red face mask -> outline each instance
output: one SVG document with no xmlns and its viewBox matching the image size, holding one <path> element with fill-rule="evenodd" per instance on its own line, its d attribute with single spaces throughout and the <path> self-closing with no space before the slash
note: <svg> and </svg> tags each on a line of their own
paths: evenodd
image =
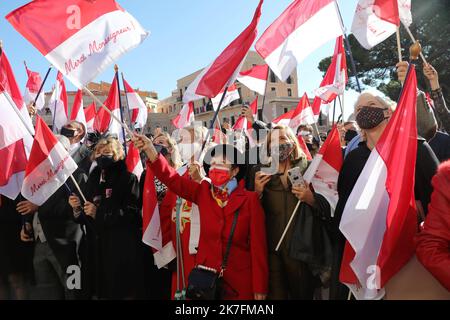
<svg viewBox="0 0 450 320">
<path fill-rule="evenodd" d="M 223 186 L 225 184 L 230 180 L 229 170 L 224 168 L 213 168 L 209 170 L 209 174 L 208 175 L 211 180 L 212 184 L 217 187 Z"/>
</svg>

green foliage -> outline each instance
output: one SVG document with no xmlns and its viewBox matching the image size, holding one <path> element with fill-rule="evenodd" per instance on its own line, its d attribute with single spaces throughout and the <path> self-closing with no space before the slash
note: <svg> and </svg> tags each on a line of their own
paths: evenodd
<svg viewBox="0 0 450 320">
<path fill-rule="evenodd" d="M 439 74 L 439 80 L 445 96 L 447 100 L 450 92 L 450 72 L 449 68 L 450 62 L 450 13 L 448 0 L 412 0 L 413 24 L 409 27 L 416 38 L 422 45 L 422 51 L 428 62 L 434 66 Z M 370 50 L 365 50 L 358 42 L 354 36 L 350 35 L 349 40 L 355 62 L 357 73 L 364 87 L 368 86 L 376 87 L 395 101 L 399 95 L 401 87 L 396 75 L 395 66 L 398 62 L 397 45 L 395 34 L 390 37 Z M 412 43 L 406 31 L 402 25 L 401 29 L 401 41 L 403 60 L 409 60 L 409 48 Z M 418 60 L 417 72 L 419 88 L 425 91 L 429 89 L 429 84 L 422 72 L 422 61 Z M 325 73 L 331 61 L 331 56 L 320 61 L 318 69 Z M 348 87 L 355 89 L 357 88 L 356 82 L 350 69 L 351 63 L 347 58 L 350 78 Z"/>
</svg>

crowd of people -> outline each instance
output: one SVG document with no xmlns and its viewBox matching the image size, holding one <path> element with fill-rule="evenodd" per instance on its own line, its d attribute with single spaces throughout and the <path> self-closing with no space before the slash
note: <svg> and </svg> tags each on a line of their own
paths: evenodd
<svg viewBox="0 0 450 320">
<path fill-rule="evenodd" d="M 295 132 L 286 125 L 273 125 L 254 118 L 249 107 L 243 107 L 242 114 L 253 127 L 247 133 L 234 131 L 226 120 L 220 133 L 195 124 L 178 130 L 171 135 L 158 129 L 148 136 L 137 132 L 124 143 L 139 148 L 145 169 L 140 179 L 126 168 L 124 146 L 115 135 L 88 133 L 81 123 L 70 120 L 56 136 L 79 166 L 74 176 L 86 198 L 85 202 L 71 179 L 39 207 L 20 196 L 13 201 L 1 195 L 0 210 L 0 299 L 191 299 L 200 273 L 210 271 L 222 279 L 214 298 L 255 300 L 308 299 L 329 299 L 344 300 L 348 298 L 348 288 L 338 281 L 345 240 L 339 229 L 339 223 L 347 201 L 363 168 L 395 109 L 395 104 L 383 95 L 365 91 L 359 97 L 354 107 L 354 120 L 339 124 L 344 163 L 339 175 L 337 190 L 340 198 L 336 206 L 332 205 L 310 185 L 293 185 L 287 173 L 296 168 L 304 174 L 310 162 L 307 153 L 314 157 L 328 134 L 316 132 L 310 125 L 300 125 Z M 430 84 L 430 104 L 424 92 L 418 92 L 417 107 L 418 146 L 414 189 L 417 209 L 416 256 L 445 289 L 450 290 L 450 161 L 450 114 L 440 87 L 436 70 L 430 65 L 425 65 L 423 71 Z M 149 182 L 154 188 L 158 205 L 162 244 L 160 248 L 151 247 L 143 242 L 143 209 L 147 208 Z M 404 81 L 408 64 L 404 62 L 397 65 L 399 81 Z M 295 208 L 297 212 L 295 220 L 280 242 Z"/>
</svg>

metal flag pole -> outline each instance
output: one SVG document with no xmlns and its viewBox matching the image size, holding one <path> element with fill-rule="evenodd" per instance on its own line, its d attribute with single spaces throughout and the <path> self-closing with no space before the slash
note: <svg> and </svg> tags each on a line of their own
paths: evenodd
<svg viewBox="0 0 450 320">
<path fill-rule="evenodd" d="M 334 3 L 339 16 L 342 30 L 344 38 L 345 48 L 348 55 L 350 59 L 351 64 L 352 72 L 356 80 L 357 86 L 357 90 L 360 94 L 362 92 L 360 82 L 357 74 L 356 67 L 352 53 L 350 43 L 346 34 L 346 29 L 344 25 L 342 16 L 340 10 L 339 6 L 336 0 L 334 0 Z"/>
<path fill-rule="evenodd" d="M 130 108 L 127 94 L 127 90 L 125 85 L 125 81 L 124 77 L 123 72 L 121 72 L 122 82 L 124 88 L 125 96 L 125 100 L 127 107 L 129 118 L 130 127 L 133 128 L 132 117 L 131 111 Z"/>
<path fill-rule="evenodd" d="M 263 118 L 264 114 L 264 110 L 266 97 L 268 84 L 269 82 L 270 68 L 268 65 L 268 68 L 266 80 L 266 84 L 264 92 L 262 104 L 261 111 L 261 118 L 258 120 L 263 121 L 265 120 Z M 258 119 L 258 114 L 257 117 Z"/>
<path fill-rule="evenodd" d="M 215 122 L 218 116 L 219 112 L 220 111 L 227 92 L 229 87 L 228 84 L 225 88 L 218 106 L 217 110 L 216 110 L 212 120 L 208 131 L 206 135 L 205 140 L 203 143 L 201 151 L 199 154 L 200 156 L 204 150 L 205 147 L 208 140 L 209 140 L 211 132 L 214 128 Z"/>
<path fill-rule="evenodd" d="M 121 96 L 120 82 L 119 77 L 118 68 L 117 63 L 114 67 L 116 80 L 118 89 L 119 107 L 121 119 L 122 122 L 124 122 L 123 117 L 123 112 Z M 122 127 L 123 140 L 123 145 L 125 153 L 125 157 L 127 157 L 127 153 L 126 136 L 124 127 Z"/>
</svg>

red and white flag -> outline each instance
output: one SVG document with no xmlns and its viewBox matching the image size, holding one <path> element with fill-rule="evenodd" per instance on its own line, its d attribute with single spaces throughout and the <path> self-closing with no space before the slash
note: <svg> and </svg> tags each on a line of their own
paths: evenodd
<svg viewBox="0 0 450 320">
<path fill-rule="evenodd" d="M 27 160 L 27 155 L 31 151 L 31 147 L 33 140 L 31 135 L 27 129 L 34 131 L 27 109 L 23 101 L 21 93 L 16 81 L 10 64 L 5 53 L 0 47 L 0 160 L 0 193 L 13 200 L 19 195 L 24 177 Z M 22 117 L 27 123 L 27 128 L 23 123 L 17 114 L 15 108 L 21 113 Z"/>
<path fill-rule="evenodd" d="M 221 108 L 223 108 L 228 105 L 232 102 L 240 99 L 239 91 L 235 84 L 229 86 L 225 95 Z M 224 92 L 224 90 L 222 90 L 217 96 L 211 99 L 213 105 L 213 109 L 217 111 L 219 104 Z"/>
<path fill-rule="evenodd" d="M 289 126 L 293 114 L 295 110 L 296 109 L 293 109 L 272 120 L 272 123 L 276 125 L 282 125 Z"/>
<path fill-rule="evenodd" d="M 37 72 L 32 71 L 28 69 L 27 65 L 25 65 L 26 70 L 28 78 L 23 98 L 25 103 L 27 106 L 35 101 L 38 92 L 42 84 L 42 80 L 40 74 Z M 37 110 L 42 110 L 45 105 L 45 96 L 43 92 L 39 96 L 36 102 L 36 106 Z"/>
<path fill-rule="evenodd" d="M 205 68 L 189 86 L 183 96 L 183 102 L 186 103 L 206 97 L 213 98 L 217 96 L 226 86 L 234 83 L 239 73 L 245 57 L 257 36 L 257 27 L 261 14 L 261 7 L 264 0 L 260 0 L 259 4 L 256 10 L 252 21 L 248 27 L 232 42 L 228 46 L 209 66 Z"/>
<path fill-rule="evenodd" d="M 340 18 L 335 4 L 335 0 L 295 0 L 269 27 L 257 42 L 255 46 L 256 50 L 266 62 L 280 80 L 285 81 L 299 64 L 310 54 L 325 43 L 343 34 Z"/>
<path fill-rule="evenodd" d="M 79 122 L 83 124 L 85 127 L 86 132 L 87 130 L 87 122 L 84 110 L 83 101 L 83 97 L 82 90 L 78 90 L 78 91 L 75 97 L 73 107 L 72 107 L 70 120 L 74 120 Z"/>
<path fill-rule="evenodd" d="M 36 119 L 35 136 L 33 145 L 29 160 L 26 169 L 26 173 L 21 192 L 24 197 L 31 202 L 39 206 L 45 203 L 49 197 L 55 193 L 65 182 L 77 168 L 75 161 L 70 157 L 69 153 L 56 138 L 49 128 L 41 118 L 37 115 Z"/>
<path fill-rule="evenodd" d="M 132 114 L 132 121 L 134 128 L 138 128 L 143 129 L 146 123 L 147 123 L 148 113 L 147 107 L 142 99 L 126 81 L 127 80 L 123 80 L 124 84 L 124 87 L 127 97 L 128 106 Z"/>
<path fill-rule="evenodd" d="M 173 125 L 178 129 L 183 128 L 188 126 L 193 122 L 195 121 L 194 110 L 194 102 L 190 102 L 188 103 L 183 105 L 183 106 L 180 112 L 172 121 Z"/>
<path fill-rule="evenodd" d="M 139 150 L 135 147 L 133 143 L 131 143 L 128 148 L 128 151 L 126 160 L 125 160 L 127 168 L 129 172 L 135 174 L 137 177 L 139 181 L 143 172 L 143 166 L 141 161 L 140 154 Z"/>
<path fill-rule="evenodd" d="M 134 48 L 144 41 L 148 34 L 141 26 L 137 20 L 122 8 L 113 0 L 92 1 L 76 0 L 42 0 L 31 2 L 15 10 L 5 17 L 18 32 L 30 42 L 60 71 L 75 85 L 79 88 L 88 83 L 126 52 Z"/>
<path fill-rule="evenodd" d="M 65 84 L 62 73 L 58 72 L 57 76 L 57 80 L 51 97 L 48 103 L 48 107 L 49 107 L 52 113 L 52 117 L 53 129 L 54 132 L 58 132 L 68 121 L 68 101 L 66 89 Z"/>
<path fill-rule="evenodd" d="M 163 242 L 161 228 L 161 220 L 160 216 L 154 179 L 155 177 L 151 170 L 150 166 L 147 166 L 143 191 L 143 233 L 142 242 L 151 247 L 157 251 L 161 251 L 163 248 Z"/>
<path fill-rule="evenodd" d="M 312 184 L 316 193 L 321 194 L 327 200 L 330 205 L 332 217 L 334 213 L 338 199 L 337 183 L 339 175 L 343 162 L 343 154 L 341 146 L 339 132 L 336 125 L 334 125 L 326 140 L 312 161 L 304 175 L 305 181 Z"/>
<path fill-rule="evenodd" d="M 85 107 L 84 111 L 86 122 L 86 128 L 87 132 L 92 132 L 95 130 L 94 127 L 94 123 L 96 116 L 96 106 L 94 101 L 93 103 L 86 108 Z"/>
<path fill-rule="evenodd" d="M 293 129 L 295 133 L 299 125 L 306 124 L 314 124 L 315 120 L 313 112 L 311 106 L 309 102 L 309 98 L 305 92 L 303 96 L 300 100 L 298 104 L 291 117 L 291 121 L 289 123 L 289 127 Z"/>
<path fill-rule="evenodd" d="M 411 10 L 411 0 L 359 0 L 356 10 L 351 29 L 351 31 L 363 48 L 369 49 L 382 42 L 395 33 L 401 21 L 408 26 L 412 23 Z"/>
<path fill-rule="evenodd" d="M 316 89 L 314 93 L 318 98 L 319 96 L 324 103 L 329 103 L 333 101 L 337 96 L 343 94 L 345 90 L 345 87 L 348 81 L 347 69 L 346 56 L 344 48 L 343 40 L 343 36 L 337 37 L 336 44 L 334 54 L 330 65 L 327 71 L 325 76 L 320 85 L 320 88 Z"/>
<path fill-rule="evenodd" d="M 116 134 L 122 144 L 124 140 L 121 123 L 116 120 L 101 106 L 97 113 L 94 125 L 95 130 L 104 133 L 108 131 L 111 134 Z M 115 75 L 110 88 L 108 96 L 104 104 L 114 115 L 117 119 L 121 119 L 120 108 L 119 94 L 117 81 L 117 77 Z"/>
<path fill-rule="evenodd" d="M 240 72 L 237 80 L 251 90 L 256 92 L 261 95 L 265 94 L 267 80 L 268 76 L 269 68 L 267 64 L 262 65 L 258 65 L 248 70 Z"/>
<path fill-rule="evenodd" d="M 375 147 L 372 151 L 346 203 L 340 224 L 340 229 L 347 240 L 340 272 L 340 281 L 348 286 L 357 299 L 380 299 L 384 294 L 384 286 L 410 259 L 414 253 L 414 236 L 417 230 L 417 220 L 414 191 L 417 150 L 416 104 L 417 94 L 417 82 L 415 69 L 412 68 L 405 82 L 402 94 L 396 110 Z"/>
</svg>

